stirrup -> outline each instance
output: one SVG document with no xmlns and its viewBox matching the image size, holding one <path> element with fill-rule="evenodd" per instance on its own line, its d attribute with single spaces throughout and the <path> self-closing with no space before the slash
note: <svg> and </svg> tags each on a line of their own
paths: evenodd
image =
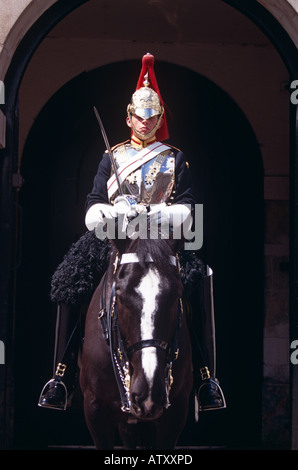
<svg viewBox="0 0 298 470">
<path fill-rule="evenodd" d="M 63 410 L 65 411 L 67 407 L 67 389 L 65 385 L 61 380 L 57 380 L 53 378 L 46 383 L 43 388 L 40 395 L 38 403 L 39 407 L 52 409 Z M 56 392 L 58 389 L 62 396 L 58 399 L 53 396 L 46 397 L 47 393 L 51 391 L 51 384 L 56 384 Z"/>
<path fill-rule="evenodd" d="M 206 411 L 217 410 L 226 408 L 226 403 L 223 391 L 219 384 L 218 380 L 215 378 L 209 378 L 201 385 L 199 389 L 197 394 L 198 406 L 199 411 Z M 201 395 L 205 393 L 205 397 Z"/>
</svg>

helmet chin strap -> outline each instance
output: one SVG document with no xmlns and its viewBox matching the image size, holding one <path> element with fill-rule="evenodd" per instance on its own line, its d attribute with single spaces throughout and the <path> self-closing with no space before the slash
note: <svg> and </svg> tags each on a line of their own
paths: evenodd
<svg viewBox="0 0 298 470">
<path fill-rule="evenodd" d="M 153 137 L 156 133 L 159 127 L 163 115 L 163 111 L 159 116 L 157 122 L 153 129 L 148 133 L 146 134 L 142 134 L 139 132 L 137 130 L 134 125 L 132 121 L 132 116 L 130 112 L 128 112 L 128 116 L 132 127 L 133 133 L 141 140 L 147 140 Z"/>
</svg>

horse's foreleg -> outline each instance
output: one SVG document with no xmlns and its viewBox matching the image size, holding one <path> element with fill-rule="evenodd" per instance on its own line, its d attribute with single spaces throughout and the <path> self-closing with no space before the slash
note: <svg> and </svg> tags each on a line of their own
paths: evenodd
<svg viewBox="0 0 298 470">
<path fill-rule="evenodd" d="M 173 402 L 171 407 L 166 410 L 162 416 L 158 421 L 157 427 L 157 448 L 161 450 L 171 450 L 175 449 L 176 444 L 179 437 L 182 432 L 186 422 L 188 414 L 188 394 L 182 395 Z"/>
<path fill-rule="evenodd" d="M 115 427 L 112 422 L 111 418 L 105 406 L 102 406 L 96 399 L 92 393 L 88 392 L 84 394 L 84 409 L 85 419 L 90 433 L 94 443 L 97 450 L 109 450 L 113 449 L 115 433 Z"/>
<path fill-rule="evenodd" d="M 155 427 L 156 427 L 154 422 L 139 422 L 134 424 L 130 424 L 126 422 L 119 422 L 119 431 L 122 442 L 125 450 L 134 450 L 138 448 L 143 449 L 156 449 L 156 434 Z"/>
<path fill-rule="evenodd" d="M 120 436 L 125 450 L 135 450 L 137 447 L 138 442 L 137 433 L 137 424 L 130 424 L 126 422 L 120 422 L 118 426 Z"/>
</svg>

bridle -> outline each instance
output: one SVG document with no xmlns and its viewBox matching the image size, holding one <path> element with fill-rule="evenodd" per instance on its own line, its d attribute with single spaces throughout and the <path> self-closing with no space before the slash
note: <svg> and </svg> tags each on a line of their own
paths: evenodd
<svg viewBox="0 0 298 470">
<path fill-rule="evenodd" d="M 149 347 L 153 347 L 165 351 L 167 358 L 164 374 L 165 379 L 166 397 L 165 409 L 170 406 L 169 396 L 173 382 L 172 367 L 173 363 L 177 358 L 179 353 L 178 342 L 178 338 L 181 322 L 181 316 L 183 312 L 182 301 L 180 297 L 178 304 L 177 321 L 176 328 L 171 343 L 160 339 L 150 339 L 142 340 L 133 344 L 129 348 L 125 348 L 121 335 L 118 322 L 118 316 L 117 301 L 115 289 L 115 280 L 113 281 L 110 296 L 108 310 L 106 307 L 106 287 L 107 273 L 105 273 L 103 281 L 102 291 L 101 306 L 98 317 L 101 321 L 105 338 L 109 348 L 115 377 L 119 391 L 121 400 L 121 411 L 131 413 L 130 386 L 131 382 L 130 367 L 130 359 L 135 352 Z M 138 256 L 134 253 L 126 253 L 120 259 L 117 253 L 114 265 L 114 276 L 120 264 L 133 263 L 138 262 Z M 170 256 L 169 263 L 177 265 L 180 270 L 178 257 Z M 153 262 L 152 258 L 148 255 L 147 262 Z"/>
</svg>

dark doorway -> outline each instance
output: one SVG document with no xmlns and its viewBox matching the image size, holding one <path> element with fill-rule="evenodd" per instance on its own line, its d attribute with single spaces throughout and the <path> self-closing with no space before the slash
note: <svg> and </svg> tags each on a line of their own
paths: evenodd
<svg viewBox="0 0 298 470">
<path fill-rule="evenodd" d="M 168 110 L 171 144 L 184 150 L 192 170 L 198 201 L 204 204 L 204 243 L 201 253 L 202 258 L 211 265 L 215 273 L 214 280 L 218 362 L 217 373 L 225 392 L 228 408 L 219 412 L 201 414 L 199 424 L 194 424 L 192 416 L 180 442 L 184 445 L 200 446 L 204 445 L 250 448 L 259 446 L 261 441 L 262 338 L 263 334 L 263 174 L 261 154 L 254 134 L 246 118 L 230 97 L 210 81 L 187 69 L 169 63 L 156 63 L 156 73 L 163 98 L 169 106 Z M 93 105 L 97 105 L 112 145 L 127 139 L 129 135 L 125 122 L 127 104 L 135 87 L 140 69 L 139 61 L 129 61 L 110 65 L 78 76 L 56 93 L 39 114 L 29 135 L 23 152 L 21 173 L 26 181 L 19 196 L 23 211 L 23 234 L 22 263 L 19 270 L 17 288 L 15 448 L 43 448 L 49 445 L 80 444 L 92 444 L 79 407 L 64 413 L 39 409 L 37 403 L 41 388 L 52 372 L 52 350 L 54 338 L 55 308 L 49 301 L 50 280 L 55 268 L 71 245 L 84 231 L 84 206 L 86 194 L 90 191 L 95 173 L 104 148 L 93 112 Z"/>
</svg>

